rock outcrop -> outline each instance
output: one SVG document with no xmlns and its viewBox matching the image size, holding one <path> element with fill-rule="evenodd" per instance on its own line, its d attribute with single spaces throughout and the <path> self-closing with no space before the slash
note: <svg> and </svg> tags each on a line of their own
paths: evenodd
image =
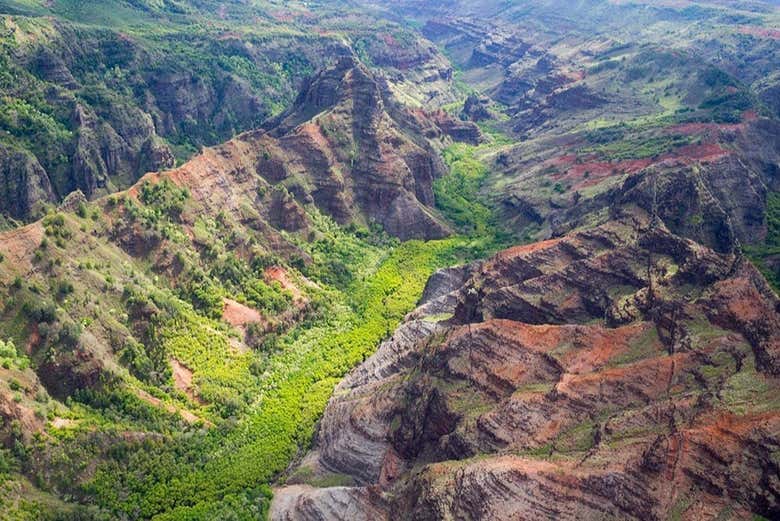
<svg viewBox="0 0 780 521">
<path fill-rule="evenodd" d="M 23 219 L 32 214 L 43 204 L 55 202 L 56 196 L 46 172 L 34 156 L 23 151 L 16 151 L 0 146 L 0 189 L 0 199 L 7 214 L 16 219 Z"/>
<path fill-rule="evenodd" d="M 339 385 L 324 414 L 313 454 L 302 462 L 318 472 L 350 476 L 358 486 L 332 489 L 284 488 L 278 492 L 271 518 L 289 520 L 373 518 L 378 519 L 665 519 L 678 514 L 683 519 L 709 519 L 727 510 L 739 516 L 757 514 L 771 519 L 780 514 L 776 453 L 780 443 L 780 411 L 777 401 L 780 342 L 779 300 L 753 266 L 738 256 L 719 253 L 678 236 L 648 218 L 635 215 L 585 232 L 503 251 L 491 259 L 459 271 L 444 271 L 433 277 L 420 307 L 378 351 Z"/>
<path fill-rule="evenodd" d="M 303 89 L 292 108 L 266 123 L 265 128 L 244 133 L 220 146 L 208 148 L 181 167 L 162 173 L 149 173 L 140 182 L 168 179 L 188 189 L 193 198 L 215 213 L 231 210 L 237 214 L 246 213 L 246 204 L 249 200 L 258 221 L 253 226 L 266 227 L 269 235 L 275 235 L 275 230 L 300 231 L 307 228 L 308 219 L 304 208 L 312 204 L 340 224 L 379 224 L 389 233 L 402 239 L 431 239 L 445 237 L 451 232 L 434 208 L 433 181 L 444 173 L 445 167 L 434 144 L 459 139 L 470 141 L 481 138 L 478 128 L 469 122 L 456 122 L 442 112 L 411 111 L 397 103 L 382 80 L 352 58 L 346 58 L 316 74 Z"/>
<path fill-rule="evenodd" d="M 448 136 L 458 140 L 472 141 L 480 135 L 474 125 L 454 121 L 442 113 L 428 114 L 420 112 L 413 113 L 396 102 L 385 83 L 352 58 L 343 58 L 311 79 L 290 109 L 265 125 L 267 135 L 258 137 L 260 148 L 265 147 L 257 165 L 258 173 L 284 185 L 303 204 L 313 202 L 341 223 L 364 219 L 379 223 L 390 233 L 403 239 L 416 238 L 432 239 L 448 235 L 448 229 L 433 210 L 433 180 L 444 173 L 444 167 L 436 150 L 430 144 L 430 139 Z"/>
</svg>

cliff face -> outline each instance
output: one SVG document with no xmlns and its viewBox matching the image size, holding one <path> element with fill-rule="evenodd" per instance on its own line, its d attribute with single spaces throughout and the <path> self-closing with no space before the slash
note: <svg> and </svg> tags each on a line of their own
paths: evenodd
<svg viewBox="0 0 780 521">
<path fill-rule="evenodd" d="M 637 138 L 639 143 L 660 139 L 679 140 L 681 144 L 666 149 L 653 156 L 612 158 L 581 136 L 572 137 L 561 146 L 545 140 L 528 147 L 507 151 L 494 164 L 513 180 L 501 188 L 505 216 L 521 227 L 531 224 L 544 230 L 540 237 L 561 236 L 570 230 L 603 222 L 612 218 L 618 210 L 628 212 L 638 207 L 647 212 L 655 210 L 673 232 L 723 252 L 730 251 L 736 239 L 743 244 L 761 243 L 767 235 L 766 209 L 768 193 L 778 189 L 777 165 L 780 159 L 777 153 L 778 122 L 763 118 L 731 124 L 700 123 L 675 125 Z"/>
<path fill-rule="evenodd" d="M 726 27 L 722 12 L 637 3 L 615 6 L 602 2 L 584 2 L 575 6 L 555 1 L 542 4 L 501 8 L 491 2 L 424 5 L 418 2 L 402 2 L 399 7 L 426 21 L 422 33 L 445 49 L 462 71 L 461 79 L 478 87 L 487 100 L 467 99 L 462 115 L 478 120 L 487 119 L 517 139 L 496 155 L 491 169 L 502 173 L 491 177 L 483 191 L 504 208 L 503 216 L 518 229 L 533 228 L 537 239 L 561 236 L 571 230 L 609 221 L 613 207 L 639 205 L 648 212 L 655 202 L 671 231 L 725 252 L 737 238 L 742 244 L 762 244 L 766 235 L 766 197 L 778 189 L 778 131 L 774 103 L 768 100 L 777 82 L 777 41 L 775 29 L 747 26 L 764 23 L 760 13 L 774 8 L 754 6 L 756 17 L 752 21 L 733 19 L 734 25 L 715 39 L 716 27 Z M 661 38 L 659 27 L 684 21 L 693 25 L 678 28 L 685 37 Z M 728 48 L 741 41 L 751 41 L 736 52 Z M 569 14 L 565 24 L 557 18 L 562 10 Z M 499 117 L 490 114 L 491 107 L 504 113 Z"/>
<path fill-rule="evenodd" d="M 404 239 L 415 238 L 432 239 L 448 235 L 448 228 L 434 213 L 433 180 L 444 174 L 445 168 L 431 142 L 440 141 L 452 133 L 456 138 L 471 139 L 480 133 L 473 124 L 456 123 L 444 114 L 429 115 L 420 111 L 414 112 L 396 103 L 386 84 L 352 58 L 344 58 L 314 77 L 304 88 L 293 106 L 287 111 L 265 125 L 268 134 L 259 136 L 256 148 L 263 151 L 258 160 L 257 169 L 259 174 L 284 187 L 302 204 L 314 203 L 342 224 L 356 220 L 381 224 L 388 233 Z M 459 134 L 451 131 L 457 126 L 468 130 Z"/>
<path fill-rule="evenodd" d="M 180 167 L 146 174 L 126 191 L 90 202 L 85 195 L 110 183 L 109 172 L 118 170 L 127 159 L 124 139 L 104 128 L 86 107 L 76 111 L 83 129 L 76 159 L 92 174 L 84 178 L 84 192 L 73 192 L 46 218 L 0 235 L 3 288 L 10 294 L 25 291 L 23 280 L 44 276 L 57 283 L 50 292 L 40 289 L 32 301 L 64 300 L 73 291 L 98 292 L 86 268 L 98 262 L 112 270 L 140 262 L 154 270 L 156 282 L 144 281 L 148 288 L 154 287 L 159 276 L 183 292 L 208 284 L 205 272 L 241 279 L 258 272 L 267 294 L 252 305 L 261 308 L 269 294 L 292 292 L 286 309 L 276 313 L 262 307 L 264 314 L 242 303 L 231 301 L 239 317 L 233 320 L 228 306 L 225 319 L 245 333 L 238 346 L 247 353 L 252 339 L 246 324 L 255 322 L 254 335 L 264 338 L 272 329 L 280 331 L 317 312 L 284 275 L 278 286 L 262 270 L 262 263 L 293 263 L 300 269 L 313 262 L 304 245 L 322 239 L 323 222 L 315 222 L 320 211 L 342 225 L 366 226 L 377 222 L 390 234 L 405 239 L 437 239 L 450 233 L 434 209 L 433 180 L 445 171 L 436 147 L 450 142 L 450 133 L 475 139 L 481 135 L 475 125 L 456 122 L 445 114 L 406 109 L 396 102 L 385 82 L 350 57 L 314 75 L 291 109 L 269 123 L 268 128 L 245 133 L 219 146 L 208 148 Z M 62 400 L 80 391 L 94 391 L 114 379 L 120 351 L 131 333 L 151 343 L 145 335 L 160 313 L 153 304 L 136 306 L 124 293 L 115 305 L 123 307 L 134 331 L 113 323 L 81 335 L 81 327 L 63 316 L 56 320 L 57 307 L 32 312 L 32 303 L 25 307 L 30 322 L 19 335 L 28 353 L 49 352 L 25 375 L 31 382 L 25 389 L 45 389 L 50 395 Z M 45 172 L 32 155 L 0 149 L 0 164 L 5 165 L 0 194 L 19 216 L 29 215 L 41 201 L 57 203 L 56 192 Z M 133 142 L 144 149 L 148 160 L 167 160 L 166 149 L 139 133 Z M 7 404 L 0 412 L 9 422 L 20 418 L 17 409 Z M 20 299 L 8 297 L 4 318 Z M 110 136 L 100 147 L 92 147 L 93 137 Z M 211 297 L 218 301 L 208 311 L 219 305 L 223 295 L 212 290 Z M 197 307 L 203 303 L 197 295 L 190 300 Z M 224 253 L 215 254 L 216 244 L 223 244 Z M 76 260 L 91 251 L 89 261 Z M 105 282 L 104 293 L 116 288 Z M 36 330 L 43 315 L 42 331 Z M 75 218 L 86 221 L 76 227 Z M 240 267 L 223 268 L 229 262 Z"/>
<path fill-rule="evenodd" d="M 55 201 L 55 194 L 45 171 L 34 156 L 20 151 L 15 151 L 0 147 L 0 179 L 2 183 L 0 187 L 0 200 L 4 201 L 6 214 L 13 218 L 20 219 L 32 214 L 40 204 Z"/>
<path fill-rule="evenodd" d="M 303 208 L 312 204 L 341 224 L 379 224 L 390 234 L 403 239 L 432 239 L 447 236 L 450 231 L 434 210 L 433 180 L 444 173 L 444 166 L 432 142 L 448 141 L 447 129 L 455 124 L 448 116 L 409 110 L 398 105 L 380 80 L 352 58 L 346 58 L 320 72 L 306 85 L 292 108 L 266 124 L 266 129 L 248 132 L 224 144 L 205 151 L 186 164 L 165 174 L 149 174 L 145 179 L 169 178 L 189 189 L 194 198 L 216 213 L 232 208 L 237 212 L 248 196 L 264 220 L 275 228 L 296 231 L 305 230 L 308 218 Z M 475 125 L 458 123 L 459 127 L 468 129 L 471 136 L 480 136 Z"/>
<path fill-rule="evenodd" d="M 740 257 L 719 254 L 642 220 L 630 219 L 557 239 L 503 251 L 484 263 L 441 273 L 432 279 L 421 306 L 378 352 L 341 382 L 323 417 L 314 453 L 302 462 L 316 472 L 349 475 L 358 488 L 313 489 L 298 485 L 279 490 L 272 519 L 348 519 L 347 504 L 373 519 L 588 519 L 606 516 L 624 519 L 664 519 L 681 510 L 685 519 L 713 518 L 727 508 L 740 516 L 753 512 L 771 518 L 780 513 L 776 480 L 780 419 L 775 402 L 780 371 L 780 302 L 757 271 Z"/>
<path fill-rule="evenodd" d="M 2 16 L 3 42 L 14 52 L 2 55 L 4 66 L 17 79 L 15 84 L 3 85 L 3 93 L 10 97 L 2 128 L 15 137 L 5 136 L 4 144 L 35 157 L 53 197 L 43 198 L 34 190 L 24 192 L 22 199 L 43 203 L 60 200 L 76 189 L 90 198 L 127 188 L 146 172 L 173 167 L 174 157 L 171 142 L 189 147 L 205 144 L 215 144 L 230 137 L 235 131 L 256 127 L 269 113 L 269 109 L 247 82 L 212 64 L 213 74 L 200 74 L 185 65 L 166 58 L 143 42 L 118 32 L 78 27 L 55 18 L 47 21 Z M 21 207 L 12 200 L 0 197 L 0 212 L 25 222 L 38 216 L 33 207 Z M 6 179 L 24 176 L 24 166 L 14 162 L 2 161 Z"/>
<path fill-rule="evenodd" d="M 124 6 L 122 17 L 100 16 L 83 24 L 72 23 L 70 9 L 47 4 L 22 15 L 27 9 L 0 6 L 0 63 L 6 73 L 0 90 L 8 99 L 0 116 L 1 146 L 33 155 L 45 173 L 54 199 L 61 200 L 74 190 L 81 190 L 89 199 L 127 188 L 146 172 L 173 167 L 175 158 L 186 159 L 202 146 L 214 146 L 242 132 L 259 127 L 269 117 L 290 104 L 306 78 L 329 63 L 353 54 L 352 44 L 367 45 L 365 58 L 388 75 L 389 87 L 407 103 L 437 107 L 456 100 L 452 88 L 452 69 L 438 50 L 418 37 L 389 23 L 376 39 L 372 27 L 378 20 L 355 9 L 360 22 L 338 25 L 338 36 L 327 29 L 338 22 L 327 5 L 308 12 L 306 23 L 318 26 L 303 38 L 283 8 L 270 15 L 246 4 L 223 6 L 225 13 L 212 13 L 211 6 L 183 2 L 187 7 L 153 6 L 132 2 Z M 41 216 L 29 208 L 0 197 L 0 214 L 27 222 Z M 0 165 L 8 182 L 26 175 L 24 165 L 4 160 Z M 43 204 L 49 200 L 32 189 L 21 198 Z M 97 8 L 84 14 L 88 18 L 113 7 Z M 243 23 L 250 18 L 259 24 L 247 31 Z M 135 16 L 140 25 L 132 29 L 124 25 Z M 149 28 L 160 27 L 166 36 L 162 38 Z M 51 8 L 51 16 L 40 15 Z"/>
</svg>

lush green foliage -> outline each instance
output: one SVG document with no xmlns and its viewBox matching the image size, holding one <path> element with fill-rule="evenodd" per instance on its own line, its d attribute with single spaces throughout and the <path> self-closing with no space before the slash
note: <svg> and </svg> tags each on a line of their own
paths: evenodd
<svg viewBox="0 0 780 521">
<path fill-rule="evenodd" d="M 431 270 L 470 254 L 474 245 L 460 239 L 426 243 L 414 241 L 397 246 L 367 278 L 354 280 L 347 291 L 360 305 L 348 306 L 345 293 L 328 289 L 329 312 L 312 325 L 294 329 L 279 341 L 279 349 L 267 358 L 262 378 L 256 378 L 250 368 L 252 353 L 232 353 L 224 337 L 206 319 L 184 309 L 173 321 L 162 324 L 158 335 L 168 351 L 194 370 L 202 396 L 220 408 L 222 413 L 235 413 L 240 406 L 244 412 L 238 421 L 226 423 L 204 435 L 178 434 L 143 451 L 133 451 L 102 464 L 86 490 L 96 502 L 115 512 L 140 512 L 142 517 L 156 516 L 160 519 L 208 519 L 213 512 L 227 507 L 233 499 L 271 480 L 286 467 L 291 457 L 310 440 L 315 423 L 339 378 L 368 355 L 394 328 L 416 301 Z M 229 409 L 230 399 L 236 409 Z"/>
<path fill-rule="evenodd" d="M 0 330 L 23 331 L 13 323 L 35 323 L 45 340 L 33 357 L 34 365 L 49 359 L 65 361 L 98 331 L 109 330 L 120 367 L 100 385 L 72 392 L 62 412 L 72 424 L 30 444 L 21 444 L 12 461 L 43 490 L 55 489 L 93 507 L 90 516 L 169 519 L 212 519 L 217 518 L 256 519 L 268 507 L 269 485 L 311 440 L 315 424 L 339 378 L 371 353 L 415 304 L 430 273 L 439 267 L 481 256 L 493 248 L 493 238 L 456 238 L 443 241 L 400 243 L 380 232 L 356 226 L 344 228 L 314 210 L 310 217 L 316 232 L 312 237 L 288 236 L 311 261 L 291 257 L 285 270 L 303 294 L 304 301 L 294 301 L 290 292 L 264 278 L 267 267 L 286 263 L 238 232 L 230 216 L 192 219 L 193 206 L 186 192 L 164 182 L 142 185 L 136 198 L 106 201 L 109 225 L 93 219 L 91 205 L 73 214 L 53 213 L 46 218 L 45 283 L 22 281 L 13 285 L 14 300 L 0 317 Z M 175 279 L 163 278 L 139 259 L 137 266 L 117 261 L 117 250 L 103 246 L 94 251 L 57 247 L 56 240 L 68 236 L 65 246 L 88 237 L 77 226 L 102 227 L 110 234 L 134 234 L 143 238 L 166 228 L 170 232 L 160 237 L 175 267 Z M 227 296 L 261 312 L 273 329 L 250 328 L 258 338 L 258 346 L 235 347 L 239 334 L 221 320 L 222 301 Z M 180 387 L 169 366 L 174 360 L 192 374 L 191 388 Z M 86 473 L 75 461 L 95 461 L 94 472 Z M 38 501 L 41 515 L 59 510 Z M 183 227 L 192 221 L 192 243 Z M 52 298 L 46 298 L 45 285 L 50 285 Z"/>
<path fill-rule="evenodd" d="M 491 224 L 492 213 L 489 207 L 479 199 L 479 191 L 484 180 L 488 173 L 485 165 L 474 157 L 473 147 L 465 144 L 458 143 L 450 146 L 444 152 L 444 157 L 450 168 L 450 173 L 442 178 L 435 181 L 434 188 L 438 207 L 444 212 L 447 217 L 470 234 L 479 235 L 485 234 Z"/>
<path fill-rule="evenodd" d="M 486 163 L 478 156 L 482 153 L 488 152 L 503 142 L 504 136 L 496 133 L 491 143 L 477 147 L 461 143 L 455 143 L 444 150 L 443 156 L 450 169 L 448 174 L 434 182 L 434 190 L 437 206 L 447 219 L 455 224 L 462 233 L 474 238 L 480 238 L 484 245 L 483 256 L 512 242 L 512 235 L 500 225 L 500 219 L 494 207 L 482 191 L 483 185 L 489 173 Z"/>
<path fill-rule="evenodd" d="M 748 255 L 756 264 L 761 270 L 776 290 L 780 291 L 780 192 L 769 192 L 767 195 L 767 207 L 766 214 L 767 234 L 763 245 L 748 246 L 746 249 Z"/>
</svg>

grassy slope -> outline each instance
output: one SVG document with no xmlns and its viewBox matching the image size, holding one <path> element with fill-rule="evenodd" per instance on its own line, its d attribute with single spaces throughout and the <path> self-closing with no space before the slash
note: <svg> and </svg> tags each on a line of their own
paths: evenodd
<svg viewBox="0 0 780 521">
<path fill-rule="evenodd" d="M 205 217 L 197 219 L 193 232 L 208 243 L 206 256 L 191 249 L 177 215 L 195 211 L 186 193 L 164 184 L 139 190 L 139 202 L 114 198 L 83 206 L 74 214 L 52 214 L 44 221 L 47 235 L 36 256 L 41 277 L 19 283 L 0 318 L 0 337 L 13 337 L 17 345 L 25 345 L 30 319 L 24 303 L 36 302 L 43 314 L 49 305 L 55 318 L 45 327 L 56 330 L 64 324 L 75 324 L 80 333 L 100 336 L 104 324 L 138 337 L 132 311 L 141 303 L 163 310 L 153 321 L 152 342 L 127 344 L 117 355 L 124 365 L 113 369 L 120 378 L 92 391 L 78 393 L 64 404 L 46 395 L 39 407 L 49 423 L 44 436 L 22 443 L 5 455 L 7 491 L 0 498 L 12 503 L 23 480 L 19 471 L 34 479 L 43 496 L 29 495 L 30 501 L 9 507 L 9 519 L 22 519 L 70 509 L 57 499 L 60 490 L 91 506 L 82 515 L 167 519 L 214 519 L 230 514 L 238 519 L 256 519 L 268 504 L 269 485 L 311 439 L 316 422 L 340 377 L 367 357 L 414 306 L 429 275 L 437 268 L 481 257 L 496 249 L 503 239 L 493 233 L 495 221 L 478 192 L 486 171 L 469 147 L 454 146 L 445 155 L 453 173 L 436 183 L 443 212 L 470 234 L 440 241 L 400 243 L 367 230 L 343 229 L 316 212 L 310 215 L 318 237 L 313 243 L 293 235 L 287 237 L 313 257 L 313 265 L 288 269 L 317 309 L 273 341 L 246 352 L 231 348 L 232 330 L 218 320 L 207 302 L 225 296 L 254 305 L 247 289 L 258 283 L 250 266 L 232 258 L 228 241 L 235 223 L 218 224 Z M 174 288 L 144 258 L 133 260 L 102 238 L 110 236 L 113 222 L 132 222 L 164 238 L 175 257 L 189 260 Z M 170 374 L 164 374 L 171 356 L 190 368 L 203 405 L 192 401 L 173 387 Z M 193 293 L 189 283 L 199 269 L 208 273 L 205 295 Z M 29 359 L 18 352 L 20 363 L 36 367 L 50 350 L 61 350 L 55 337 L 51 346 Z M 201 420 L 191 424 L 183 421 L 178 412 L 187 411 Z M 157 407 L 138 396 L 142 392 L 161 400 Z M 76 461 L 96 461 L 88 471 L 72 463 Z M 66 428 L 55 428 L 51 420 L 68 418 Z M 140 345 L 141 355 L 128 356 L 129 346 Z M 316 283 L 316 287 L 304 284 L 304 274 Z M 281 290 L 271 287 L 269 298 Z M 128 438 L 127 432 L 145 433 Z"/>
<path fill-rule="evenodd" d="M 322 238 L 312 243 L 290 236 L 314 258 L 314 264 L 301 270 L 319 286 L 305 288 L 306 297 L 318 306 L 301 323 L 248 353 L 230 348 L 236 332 L 214 317 L 224 296 L 258 307 L 249 288 L 263 283 L 253 267 L 240 262 L 238 279 L 230 271 L 230 249 L 217 218 L 200 218 L 194 228 L 215 256 L 204 261 L 189 245 L 171 209 L 177 202 L 153 195 L 139 204 L 109 198 L 108 215 L 101 215 L 105 201 L 80 208 L 76 214 L 51 214 L 46 225 L 47 236 L 35 252 L 39 275 L 10 289 L 0 312 L 0 338 L 14 338 L 17 353 L 4 359 L 15 375 L 39 366 L 69 338 L 60 329 L 104 339 L 107 331 L 121 335 L 106 359 L 122 362 L 111 370 L 116 378 L 62 402 L 44 392 L 34 401 L 35 383 L 15 391 L 21 404 L 34 410 L 46 426 L 42 434 L 27 440 L 19 427 L 14 448 L 0 453 L 2 519 L 41 519 L 73 513 L 88 518 L 116 517 L 173 519 L 256 518 L 265 508 L 269 484 L 311 438 L 314 426 L 336 382 L 349 369 L 364 359 L 414 306 L 429 275 L 437 268 L 482 256 L 496 248 L 487 207 L 473 201 L 485 172 L 472 160 L 448 155 L 456 170 L 452 181 L 442 179 L 435 190 L 444 203 L 443 211 L 469 232 L 467 236 L 426 243 L 379 240 L 367 230 L 345 231 L 321 216 L 311 215 Z M 258 86 L 274 86 L 285 102 L 283 88 L 254 65 L 216 59 L 188 41 L 209 39 L 227 27 L 242 30 L 249 39 L 297 36 L 290 28 L 265 20 L 244 26 L 248 9 L 255 15 L 258 7 L 231 6 L 224 23 L 199 10 L 171 11 L 161 3 L 147 2 L 145 10 L 117 0 L 103 10 L 78 2 L 1 1 L 3 11 L 32 16 L 54 14 L 69 19 L 86 32 L 121 29 L 152 53 L 180 57 L 197 64 L 216 62 Z M 27 87 L 3 106 L 14 146 L 39 152 L 38 141 L 65 149 L 70 138 L 66 115 L 36 94 L 47 86 L 16 66 L 4 87 L 11 88 L 21 75 Z M 187 265 L 180 287 L 156 273 L 147 259 L 130 259 L 117 246 L 104 242 L 114 220 L 127 218 L 167 241 L 179 259 L 200 259 Z M 192 370 L 202 405 L 174 388 L 167 362 L 172 356 Z M 151 339 L 141 339 L 131 309 L 142 305 L 158 308 Z M 17 18 L 25 33 L 44 40 L 53 34 L 49 18 Z M 27 357 L 22 349 L 36 322 L 49 331 L 43 350 Z M 9 279 L 16 268 L 0 261 L 0 272 Z M 262 296 L 278 300 L 278 288 L 265 288 Z M 89 77 L 89 84 L 109 84 L 107 77 Z M 200 418 L 194 424 L 182 420 L 181 412 Z M 62 503 L 62 496 L 91 507 Z M 111 104 L 119 101 L 112 92 L 103 91 Z M 191 144 L 174 142 L 184 154 Z M 466 213 L 477 206 L 482 209 L 471 219 Z M 303 274 L 287 266 L 299 283 Z M 205 270 L 205 279 L 192 276 Z"/>
</svg>

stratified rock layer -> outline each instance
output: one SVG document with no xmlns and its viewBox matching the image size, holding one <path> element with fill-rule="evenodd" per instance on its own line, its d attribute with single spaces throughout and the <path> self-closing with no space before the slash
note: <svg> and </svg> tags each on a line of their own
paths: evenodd
<svg viewBox="0 0 780 521">
<path fill-rule="evenodd" d="M 279 490 L 271 518 L 288 520 L 373 518 L 429 520 L 450 519 L 669 519 L 710 519 L 728 511 L 739 517 L 757 514 L 771 519 L 780 515 L 777 451 L 780 447 L 780 405 L 777 401 L 780 364 L 780 302 L 758 272 L 738 255 L 722 254 L 680 237 L 640 214 L 586 231 L 504 251 L 484 263 L 435 275 L 420 307 L 373 356 L 342 381 L 325 411 L 313 456 L 303 461 L 317 471 L 351 476 L 358 487 L 329 489 L 287 488 Z"/>
<path fill-rule="evenodd" d="M 397 103 L 381 78 L 375 76 L 353 58 L 345 58 L 314 76 L 304 88 L 292 108 L 266 124 L 266 128 L 245 133 L 220 146 L 206 149 L 182 167 L 163 173 L 149 173 L 141 182 L 169 179 L 178 185 L 187 187 L 196 200 L 215 212 L 231 209 L 238 213 L 249 197 L 266 227 L 294 232 L 306 230 L 309 224 L 304 208 L 313 205 L 340 224 L 379 224 L 389 233 L 402 239 L 432 239 L 445 237 L 451 232 L 434 209 L 433 181 L 445 172 L 439 153 L 430 143 L 450 140 L 449 131 L 457 126 L 454 139 L 479 140 L 479 129 L 471 123 L 454 123 L 446 114 L 407 110 Z"/>
</svg>

